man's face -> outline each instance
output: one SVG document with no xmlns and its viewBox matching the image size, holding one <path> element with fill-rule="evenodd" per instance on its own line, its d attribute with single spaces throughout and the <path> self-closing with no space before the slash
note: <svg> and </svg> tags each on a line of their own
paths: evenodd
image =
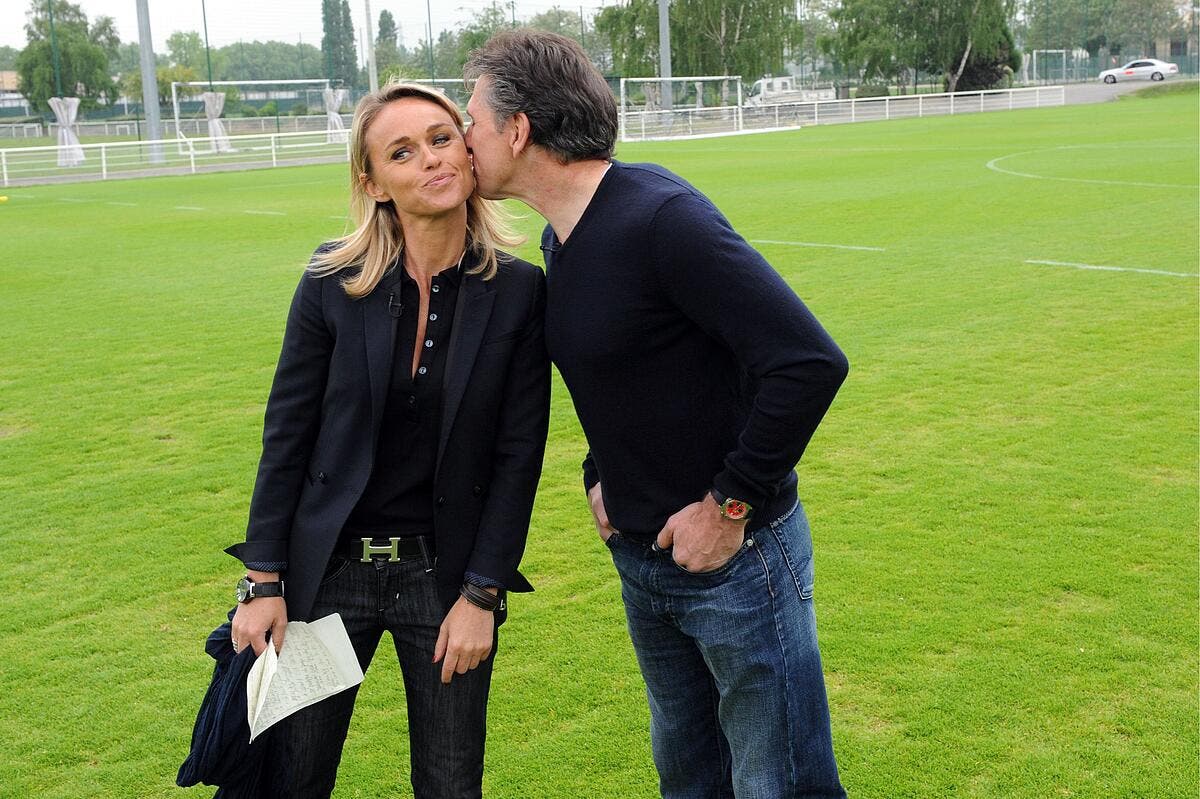
<svg viewBox="0 0 1200 799">
<path fill-rule="evenodd" d="M 509 196 L 507 185 L 513 170 L 514 159 L 511 144 L 513 120 L 507 120 L 498 125 L 494 114 L 488 102 L 488 93 L 490 89 L 490 78 L 485 75 L 478 79 L 466 109 L 472 120 L 466 135 L 466 143 L 473 157 L 475 175 L 479 194 L 486 199 L 502 199 Z"/>
</svg>

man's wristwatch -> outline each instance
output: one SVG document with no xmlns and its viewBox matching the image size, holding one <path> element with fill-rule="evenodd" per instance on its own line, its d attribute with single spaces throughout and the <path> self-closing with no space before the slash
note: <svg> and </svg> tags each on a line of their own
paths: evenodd
<svg viewBox="0 0 1200 799">
<path fill-rule="evenodd" d="M 245 603 L 255 598 L 264 597 L 284 597 L 284 581 L 270 582 L 252 582 L 247 575 L 242 577 L 238 582 L 236 588 L 236 598 L 239 603 Z"/>
<path fill-rule="evenodd" d="M 711 488 L 710 494 L 718 505 L 722 516 L 728 519 L 736 521 L 746 521 L 753 512 L 753 506 L 745 501 L 728 497 L 715 488 Z"/>
</svg>

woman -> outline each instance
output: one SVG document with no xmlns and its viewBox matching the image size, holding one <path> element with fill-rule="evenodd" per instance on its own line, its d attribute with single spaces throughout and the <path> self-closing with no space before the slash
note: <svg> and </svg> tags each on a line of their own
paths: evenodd
<svg viewBox="0 0 1200 799">
<path fill-rule="evenodd" d="M 486 708 L 497 628 L 505 616 L 504 592 L 533 590 L 518 571 L 543 457 L 549 408 L 549 368 L 543 338 L 544 278 L 539 268 L 496 251 L 497 244 L 512 242 L 494 207 L 474 193 L 475 183 L 459 110 L 445 97 L 420 85 L 392 84 L 364 97 L 357 107 L 351 135 L 351 196 L 356 231 L 319 247 L 293 299 L 264 423 L 264 441 L 245 542 L 227 549 L 247 566 L 231 631 L 235 647 L 285 646 L 285 623 L 340 613 L 365 671 L 384 630 L 391 631 L 404 680 L 411 742 L 411 780 L 416 798 L 480 797 Z M 329 698 L 286 719 L 275 735 L 273 762 L 286 765 L 286 797 L 329 796 L 333 785 L 357 689 Z"/>
</svg>

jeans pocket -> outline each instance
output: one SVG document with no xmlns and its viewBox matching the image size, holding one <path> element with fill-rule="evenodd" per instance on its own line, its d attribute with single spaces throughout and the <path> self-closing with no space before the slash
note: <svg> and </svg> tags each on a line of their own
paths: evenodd
<svg viewBox="0 0 1200 799">
<path fill-rule="evenodd" d="M 747 552 L 755 545 L 753 537 L 747 537 L 740 547 L 722 564 L 711 570 L 699 571 L 692 571 L 685 568 L 674 560 L 673 554 L 668 554 L 672 563 L 679 572 L 696 578 L 722 576 L 731 570 L 742 557 Z"/>
</svg>

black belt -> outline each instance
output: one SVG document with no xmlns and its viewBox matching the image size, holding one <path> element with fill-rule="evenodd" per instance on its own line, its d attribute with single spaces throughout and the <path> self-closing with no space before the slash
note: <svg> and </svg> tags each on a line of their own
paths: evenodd
<svg viewBox="0 0 1200 799">
<path fill-rule="evenodd" d="M 432 571 L 434 562 L 434 541 L 432 536 L 383 537 L 377 536 L 363 536 L 351 538 L 340 538 L 335 550 L 335 554 L 349 560 L 368 562 L 375 560 L 382 560 L 386 562 L 404 562 L 416 560 L 424 560 L 427 571 Z"/>
</svg>

